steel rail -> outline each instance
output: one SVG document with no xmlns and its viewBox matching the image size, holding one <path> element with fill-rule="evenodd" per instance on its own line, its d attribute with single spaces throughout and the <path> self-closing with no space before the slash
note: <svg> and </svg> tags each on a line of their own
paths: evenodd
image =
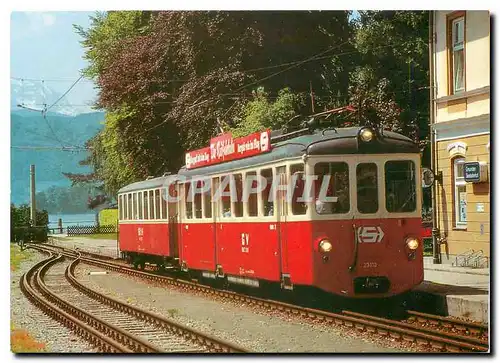
<svg viewBox="0 0 500 363">
<path fill-rule="evenodd" d="M 455 351 L 467 350 L 474 351 L 488 351 L 488 342 L 474 337 L 466 336 L 422 327 L 398 321 L 344 310 L 342 313 L 346 315 L 386 325 L 390 325 L 393 329 L 396 327 L 398 332 L 414 339 L 427 339 L 432 344 L 445 344 L 446 350 Z"/>
<path fill-rule="evenodd" d="M 110 297 L 104 295 L 84 285 L 77 280 L 74 274 L 74 270 L 81 259 L 76 259 L 67 267 L 65 275 L 71 285 L 88 296 L 117 310 L 128 314 L 149 323 L 154 324 L 163 329 L 180 336 L 190 341 L 206 348 L 209 352 L 224 353 L 244 353 L 248 351 L 236 345 L 219 339 L 185 326 L 152 312 L 147 311 Z"/>
<path fill-rule="evenodd" d="M 382 335 L 389 335 L 394 338 L 401 339 L 437 349 L 441 351 L 458 352 L 488 352 L 488 343 L 481 340 L 466 340 L 473 337 L 465 337 L 447 333 L 439 330 L 424 329 L 411 324 L 399 325 L 404 323 L 388 319 L 377 321 L 377 317 L 367 315 L 362 317 L 358 316 L 350 316 L 351 311 L 340 314 L 315 309 L 307 308 L 272 300 L 263 299 L 224 290 L 215 289 L 209 286 L 165 276 L 156 275 L 148 272 L 140 271 L 121 265 L 93 258 L 80 258 L 85 263 L 121 273 L 160 283 L 202 292 L 259 307 L 275 311 L 285 312 L 289 314 L 314 321 L 321 321 L 337 325 L 343 325 Z M 75 253 L 70 250 L 68 254 Z"/>
<path fill-rule="evenodd" d="M 32 287 L 30 281 L 36 273 L 42 266 L 56 258 L 53 254 L 47 259 L 42 261 L 34 265 L 27 273 L 23 274 L 20 280 L 20 288 L 28 300 L 50 317 L 57 321 L 81 337 L 88 341 L 103 352 L 108 353 L 131 353 L 131 350 L 77 319 L 46 299 Z"/>
<path fill-rule="evenodd" d="M 49 300 L 60 308 L 78 319 L 94 329 L 108 336 L 115 341 L 122 345 L 126 346 L 131 352 L 144 353 L 156 353 L 160 352 L 157 347 L 142 339 L 133 335 L 122 329 L 102 320 L 99 318 L 68 302 L 52 291 L 47 287 L 44 281 L 45 275 L 49 268 L 56 263 L 61 261 L 63 258 L 61 255 L 43 265 L 36 276 L 35 284 L 45 298 Z"/>
<path fill-rule="evenodd" d="M 444 328 L 450 328 L 455 329 L 464 333 L 468 333 L 472 335 L 480 335 L 488 333 L 488 326 L 480 323 L 462 320 L 450 317 L 445 317 L 409 310 L 407 312 L 408 316 L 408 320 L 421 323 L 429 323 L 430 325 L 443 327 Z"/>
</svg>

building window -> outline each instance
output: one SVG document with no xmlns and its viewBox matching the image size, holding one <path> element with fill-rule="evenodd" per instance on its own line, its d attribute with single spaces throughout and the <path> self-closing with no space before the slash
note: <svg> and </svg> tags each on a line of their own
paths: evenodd
<svg viewBox="0 0 500 363">
<path fill-rule="evenodd" d="M 448 26 L 449 28 L 448 32 L 449 36 L 449 54 L 450 60 L 449 65 L 450 71 L 450 93 L 453 94 L 465 91 L 465 12 L 460 12 L 453 15 L 449 20 Z"/>
<path fill-rule="evenodd" d="M 453 160 L 454 182 L 454 198 L 455 224 L 456 228 L 466 228 L 467 224 L 467 204 L 466 187 L 466 183 L 464 177 L 464 163 L 465 159 L 461 157 L 458 157 Z"/>
</svg>

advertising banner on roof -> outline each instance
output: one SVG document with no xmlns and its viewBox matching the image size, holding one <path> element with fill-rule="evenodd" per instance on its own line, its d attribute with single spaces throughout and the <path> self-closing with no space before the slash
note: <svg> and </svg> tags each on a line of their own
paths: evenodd
<svg viewBox="0 0 500 363">
<path fill-rule="evenodd" d="M 258 132 L 239 138 L 233 139 L 231 133 L 226 133 L 210 139 L 210 146 L 202 149 L 191 151 L 186 153 L 186 169 L 192 169 L 248 157 L 260 154 L 271 150 L 270 130 Z"/>
</svg>

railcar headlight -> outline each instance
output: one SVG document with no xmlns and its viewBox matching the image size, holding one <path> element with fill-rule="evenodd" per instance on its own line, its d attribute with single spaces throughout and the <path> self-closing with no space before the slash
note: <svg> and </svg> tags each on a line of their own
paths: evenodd
<svg viewBox="0 0 500 363">
<path fill-rule="evenodd" d="M 411 250 L 416 250 L 418 248 L 419 244 L 419 240 L 413 237 L 410 237 L 406 239 L 406 246 Z"/>
<path fill-rule="evenodd" d="M 369 128 L 366 128 L 362 129 L 359 135 L 362 141 L 365 142 L 369 142 L 373 139 L 374 135 L 373 131 Z"/>
<path fill-rule="evenodd" d="M 326 239 L 322 239 L 319 244 L 319 248 L 321 252 L 329 252 L 331 251 L 333 247 L 330 241 Z"/>
</svg>

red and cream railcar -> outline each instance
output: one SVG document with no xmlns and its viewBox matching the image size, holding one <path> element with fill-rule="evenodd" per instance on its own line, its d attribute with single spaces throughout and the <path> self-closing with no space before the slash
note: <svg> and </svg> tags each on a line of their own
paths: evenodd
<svg viewBox="0 0 500 363">
<path fill-rule="evenodd" d="M 170 193 L 175 194 L 175 184 L 170 183 L 170 175 L 131 184 L 120 189 L 118 194 L 119 216 L 119 245 L 120 249 L 127 259 L 137 267 L 141 265 L 143 269 L 146 262 L 151 262 L 163 267 L 168 263 L 176 261 L 178 250 L 176 234 L 177 230 L 177 203 L 169 203 L 165 195 L 169 190 L 165 186 L 171 185 Z"/>
<path fill-rule="evenodd" d="M 178 172 L 179 182 L 169 189 L 178 191 L 181 200 L 171 208 L 177 213 L 170 227 L 166 220 L 135 224 L 126 220 L 120 223 L 120 246 L 122 250 L 154 255 L 158 252 L 177 258 L 182 269 L 198 273 L 206 278 L 223 279 L 230 283 L 258 286 L 264 282 L 279 283 L 282 288 L 311 287 L 346 297 L 383 297 L 402 294 L 423 281 L 422 244 L 419 239 L 421 224 L 420 158 L 418 147 L 408 138 L 391 132 L 380 133 L 376 130 L 364 127 L 313 132 L 280 141 L 249 157 L 239 159 L 235 154 L 230 161 L 210 165 L 210 156 L 202 156 L 198 151 L 187 155 L 188 166 Z M 150 242 L 144 231 L 141 243 L 132 241 L 139 238 L 139 229 L 149 223 L 163 225 L 163 239 L 152 232 Z M 256 176 L 268 181 L 265 188 L 244 198 L 245 183 L 252 183 Z M 323 189 L 331 201 L 326 202 L 319 195 Z M 176 256 L 166 247 L 179 246 Z M 215 155 L 217 150 L 208 149 L 200 152 Z M 169 228 L 177 228 L 174 238 Z M 311 195 L 309 199 L 300 199 L 304 195 Z M 327 182 L 327 188 L 320 187 Z M 304 194 L 304 189 L 312 191 Z"/>
</svg>

